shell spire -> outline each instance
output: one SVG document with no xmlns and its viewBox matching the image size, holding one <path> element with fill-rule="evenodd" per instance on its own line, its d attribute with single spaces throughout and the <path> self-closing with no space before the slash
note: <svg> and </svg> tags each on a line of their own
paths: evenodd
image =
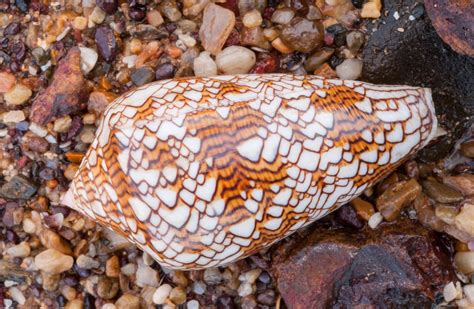
<svg viewBox="0 0 474 309">
<path fill-rule="evenodd" d="M 429 88 L 376 85 L 355 81 L 330 80 L 319 77 L 272 74 L 185 78 L 155 82 L 136 89 L 118 98 L 107 108 L 97 134 L 72 183 L 64 203 L 108 227 L 121 233 L 165 266 L 180 269 L 195 269 L 222 265 L 250 255 L 333 211 L 354 198 L 392 171 L 408 157 L 426 145 L 436 134 L 437 122 Z"/>
</svg>

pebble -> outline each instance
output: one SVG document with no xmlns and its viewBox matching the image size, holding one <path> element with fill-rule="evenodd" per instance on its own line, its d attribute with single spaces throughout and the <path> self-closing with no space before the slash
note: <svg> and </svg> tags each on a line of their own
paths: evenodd
<svg viewBox="0 0 474 309">
<path fill-rule="evenodd" d="M 365 38 L 364 34 L 360 31 L 352 31 L 347 34 L 346 38 L 347 46 L 352 53 L 354 54 L 358 52 L 365 42 Z"/>
<path fill-rule="evenodd" d="M 449 282 L 443 289 L 443 296 L 446 302 L 450 302 L 454 300 L 458 295 L 457 289 L 456 288 L 453 282 Z"/>
<path fill-rule="evenodd" d="M 156 290 L 153 295 L 153 303 L 160 305 L 165 304 L 167 299 L 170 294 L 172 290 L 172 287 L 168 284 L 164 284 L 159 287 Z"/>
<path fill-rule="evenodd" d="M 460 149 L 461 154 L 466 157 L 470 158 L 474 158 L 474 140 L 470 140 L 461 144 Z"/>
<path fill-rule="evenodd" d="M 82 309 L 84 308 L 84 304 L 82 300 L 78 299 L 74 299 L 74 300 L 69 301 L 64 308 L 67 309 Z"/>
<path fill-rule="evenodd" d="M 437 205 L 435 208 L 435 215 L 444 222 L 451 225 L 454 223 L 455 218 L 458 214 L 458 210 L 454 207 L 448 205 L 444 205 L 440 204 L 442 205 Z"/>
<path fill-rule="evenodd" d="M 64 254 L 68 255 L 72 255 L 72 251 L 70 246 L 68 242 L 55 232 L 49 229 L 45 228 L 46 229 L 42 229 L 38 236 L 43 246 L 50 249 L 54 249 Z"/>
<path fill-rule="evenodd" d="M 60 133 L 64 133 L 68 132 L 69 128 L 70 128 L 72 123 L 72 119 L 70 116 L 66 115 L 66 116 L 59 118 L 57 118 L 54 122 L 53 130 L 56 132 Z"/>
<path fill-rule="evenodd" d="M 37 186 L 33 183 L 31 179 L 22 175 L 17 175 L 12 178 L 0 188 L 0 197 L 14 200 L 19 199 L 25 200 L 30 198 L 35 194 L 37 190 Z"/>
<path fill-rule="evenodd" d="M 235 25 L 235 16 L 233 12 L 218 5 L 210 3 L 204 10 L 202 23 L 199 32 L 199 36 L 204 49 L 214 55 L 217 55 L 221 50 Z"/>
<path fill-rule="evenodd" d="M 105 61 L 109 62 L 113 61 L 116 57 L 119 51 L 119 47 L 117 41 L 115 37 L 112 29 L 106 26 L 101 27 L 96 29 L 95 36 L 95 42 L 99 53 Z"/>
<path fill-rule="evenodd" d="M 275 291 L 270 289 L 266 289 L 268 290 L 265 290 L 261 293 L 257 295 L 257 302 L 264 305 L 269 306 L 274 306 L 276 301 L 276 298 Z"/>
<path fill-rule="evenodd" d="M 138 297 L 132 294 L 128 293 L 125 294 L 124 294 L 116 301 L 115 305 L 117 309 L 140 309 L 140 302 Z"/>
<path fill-rule="evenodd" d="M 101 263 L 92 258 L 86 255 L 82 254 L 77 257 L 76 263 L 80 268 L 87 269 L 92 269 L 99 268 Z"/>
<path fill-rule="evenodd" d="M 200 305 L 198 301 L 196 300 L 191 300 L 186 303 L 186 308 L 189 309 L 199 309 L 200 307 Z"/>
<path fill-rule="evenodd" d="M 98 296 L 104 299 L 109 300 L 114 298 L 117 294 L 120 288 L 118 280 L 107 277 L 102 276 L 101 278 L 100 276 L 97 286 L 97 292 Z"/>
<path fill-rule="evenodd" d="M 209 52 L 205 51 L 201 52 L 199 56 L 195 58 L 193 64 L 193 68 L 195 76 L 213 76 L 217 75 L 217 66 L 215 62 L 211 57 Z"/>
<path fill-rule="evenodd" d="M 369 218 L 368 223 L 369 227 L 373 229 L 377 228 L 380 223 L 382 223 L 383 219 L 383 217 L 381 213 L 380 212 L 376 212 Z"/>
<path fill-rule="evenodd" d="M 88 110 L 89 111 L 99 115 L 103 114 L 103 113 L 109 104 L 118 96 L 113 93 L 104 91 L 94 91 L 90 93 L 89 99 L 87 104 Z"/>
<path fill-rule="evenodd" d="M 247 282 L 251 284 L 255 283 L 255 282 L 260 275 L 262 271 L 261 269 L 257 268 L 246 272 L 239 276 L 239 280 L 245 282 Z"/>
<path fill-rule="evenodd" d="M 242 19 L 242 22 L 245 27 L 250 28 L 256 27 L 261 25 L 263 21 L 261 14 L 258 10 L 254 9 L 245 14 Z"/>
<path fill-rule="evenodd" d="M 118 278 L 120 274 L 120 267 L 119 258 L 116 256 L 114 255 L 108 259 L 106 263 L 106 275 L 110 277 Z"/>
<path fill-rule="evenodd" d="M 116 309 L 116 306 L 114 304 L 110 303 L 105 303 L 107 304 L 102 305 L 101 309 Z"/>
<path fill-rule="evenodd" d="M 356 211 L 357 215 L 364 219 L 364 220 L 368 221 L 373 214 L 374 216 L 375 211 L 373 205 L 370 203 L 360 198 L 357 198 L 352 201 L 351 202 L 352 208 L 353 206 Z"/>
<path fill-rule="evenodd" d="M 11 106 L 15 106 L 23 104 L 32 96 L 32 92 L 31 89 L 26 86 L 22 84 L 16 84 L 16 85 L 12 87 L 9 91 L 4 94 L 4 98 L 7 105 Z"/>
<path fill-rule="evenodd" d="M 381 9 L 382 7 L 381 0 L 369 0 L 363 4 L 362 9 L 360 15 L 363 18 L 379 18 L 381 15 Z"/>
<path fill-rule="evenodd" d="M 309 72 L 313 72 L 314 71 L 318 68 L 324 63 L 331 58 L 335 51 L 335 49 L 327 47 L 324 47 L 314 53 L 305 61 L 304 66 L 305 70 Z"/>
<path fill-rule="evenodd" d="M 26 119 L 23 111 L 21 110 L 15 110 L 4 113 L 2 116 L 3 120 L 3 123 L 18 123 Z"/>
<path fill-rule="evenodd" d="M 211 285 L 215 285 L 219 284 L 222 280 L 222 275 L 221 271 L 217 268 L 208 268 L 204 270 L 203 278 L 204 282 Z"/>
<path fill-rule="evenodd" d="M 154 80 L 155 76 L 155 72 L 150 67 L 146 66 L 142 66 L 134 71 L 131 75 L 131 79 L 133 83 L 137 86 L 141 86 L 151 82 Z"/>
<path fill-rule="evenodd" d="M 289 8 L 283 8 L 275 10 L 271 17 L 271 21 L 274 23 L 279 24 L 283 24 L 281 25 L 287 24 L 292 20 L 295 15 L 295 11 L 293 9 Z"/>
<path fill-rule="evenodd" d="M 457 270 L 466 275 L 470 275 L 470 274 L 474 273 L 474 251 L 466 251 L 464 252 L 457 252 L 454 257 L 454 263 L 456 266 Z"/>
<path fill-rule="evenodd" d="M 172 289 L 169 295 L 169 298 L 174 304 L 179 305 L 183 304 L 186 300 L 186 291 L 181 287 L 176 287 Z"/>
<path fill-rule="evenodd" d="M 474 284 L 468 284 L 463 287 L 463 289 L 464 293 L 468 301 L 472 304 L 474 304 Z"/>
<path fill-rule="evenodd" d="M 379 211 L 382 215 L 387 221 L 392 221 L 396 219 L 399 215 L 402 209 L 415 200 L 417 196 L 421 193 L 421 186 L 417 183 L 415 179 L 410 179 L 412 180 L 399 182 L 385 190 L 376 200 L 376 206 Z"/>
<path fill-rule="evenodd" d="M 26 242 L 24 241 L 19 244 L 9 248 L 6 251 L 7 254 L 13 257 L 28 257 L 31 251 L 29 244 Z"/>
<path fill-rule="evenodd" d="M 195 294 L 200 295 L 204 294 L 206 291 L 207 286 L 206 285 L 204 282 L 200 281 L 195 281 L 192 285 L 192 290 Z"/>
<path fill-rule="evenodd" d="M 170 21 L 175 22 L 181 19 L 182 15 L 180 11 L 177 6 L 176 2 L 173 0 L 166 0 L 168 1 L 163 1 L 161 5 L 160 6 L 160 10 L 163 15 L 170 20 Z"/>
<path fill-rule="evenodd" d="M 422 184 L 425 191 L 427 195 L 436 201 L 440 203 L 445 203 L 445 204 L 461 202 L 464 198 L 462 194 L 456 190 L 444 184 L 435 181 L 429 180 L 425 180 Z"/>
<path fill-rule="evenodd" d="M 222 73 L 227 74 L 243 74 L 248 73 L 253 66 L 256 62 L 256 56 L 254 52 L 247 48 L 240 46 L 230 46 L 221 51 L 216 57 L 216 63 L 218 68 Z"/>
<path fill-rule="evenodd" d="M 240 297 L 244 297 L 253 294 L 254 290 L 253 285 L 247 282 L 242 282 L 239 287 L 238 290 L 238 294 Z"/>
<path fill-rule="evenodd" d="M 24 295 L 20 289 L 16 287 L 10 287 L 9 289 L 9 293 L 13 300 L 19 304 L 20 305 L 24 305 L 26 301 L 26 299 Z"/>
<path fill-rule="evenodd" d="M 287 24 L 283 26 L 280 36 L 281 40 L 291 49 L 305 53 L 308 53 L 323 45 L 324 33 L 324 28 L 321 22 L 317 21 L 312 21 L 305 19 L 301 17 L 295 17 Z"/>
<path fill-rule="evenodd" d="M 136 274 L 136 284 L 141 287 L 147 286 L 158 287 L 159 285 L 159 275 L 157 271 L 150 267 L 144 264 L 142 260 L 138 264 L 138 268 Z"/>
<path fill-rule="evenodd" d="M 170 79 L 174 77 L 176 68 L 170 63 L 164 63 L 156 67 L 155 74 L 156 81 L 157 80 Z"/>
<path fill-rule="evenodd" d="M 98 59 L 98 55 L 96 51 L 93 49 L 85 47 L 79 47 L 81 54 L 81 69 L 85 76 L 86 75 L 93 70 L 96 64 Z"/>
<path fill-rule="evenodd" d="M 93 10 L 90 16 L 89 15 L 89 20 L 96 24 L 101 24 L 104 20 L 106 16 L 106 13 L 98 6 L 96 6 Z"/>
<path fill-rule="evenodd" d="M 94 126 L 84 126 L 79 135 L 79 138 L 82 143 L 87 144 L 91 144 L 93 141 L 95 137 L 95 133 L 96 129 Z"/>
<path fill-rule="evenodd" d="M 474 205 L 471 200 L 470 202 L 465 202 L 459 213 L 454 219 L 454 223 L 457 228 L 462 231 L 466 232 L 474 238 Z"/>
<path fill-rule="evenodd" d="M 28 218 L 24 218 L 23 221 L 23 229 L 26 233 L 30 234 L 34 234 L 36 231 L 36 226 L 34 222 L 30 219 Z"/>
<path fill-rule="evenodd" d="M 336 67 L 336 73 L 339 78 L 345 80 L 355 80 L 361 75 L 362 71 L 363 64 L 361 60 L 357 59 L 345 59 L 341 64 Z"/>
<path fill-rule="evenodd" d="M 155 27 L 158 27 L 165 22 L 160 12 L 156 10 L 151 10 L 147 12 L 147 16 L 146 17 L 149 24 Z"/>
<path fill-rule="evenodd" d="M 137 269 L 137 268 L 136 264 L 130 263 L 127 264 L 120 268 L 120 270 L 122 274 L 129 276 L 130 276 L 134 275 Z"/>
<path fill-rule="evenodd" d="M 12 89 L 16 82 L 16 79 L 14 75 L 10 73 L 6 72 L 0 72 L 0 93 L 4 93 L 9 91 Z"/>
<path fill-rule="evenodd" d="M 96 0 L 96 2 L 97 6 L 101 8 L 105 13 L 110 14 L 114 14 L 118 7 L 118 0 Z"/>
<path fill-rule="evenodd" d="M 38 269 L 47 273 L 54 274 L 59 274 L 72 268 L 74 261 L 72 257 L 65 255 L 58 251 L 54 249 L 48 249 L 36 255 L 34 261 L 35 265 Z"/>
<path fill-rule="evenodd" d="M 460 191 L 463 195 L 468 196 L 474 196 L 474 175 L 466 174 L 461 174 L 463 175 L 453 176 L 448 176 L 443 178 L 443 182 L 447 185 Z"/>
</svg>

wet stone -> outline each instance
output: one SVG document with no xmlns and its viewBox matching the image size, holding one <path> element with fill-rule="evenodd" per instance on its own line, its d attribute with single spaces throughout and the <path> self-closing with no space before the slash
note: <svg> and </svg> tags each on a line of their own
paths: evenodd
<svg viewBox="0 0 474 309">
<path fill-rule="evenodd" d="M 362 71 L 363 64 L 361 60 L 355 59 L 345 59 L 341 64 L 336 67 L 336 72 L 339 78 L 345 80 L 355 80 L 361 75 Z"/>
<path fill-rule="evenodd" d="M 102 298 L 107 300 L 112 299 L 116 296 L 119 290 L 119 284 L 118 280 L 112 278 L 106 277 L 100 277 L 100 278 L 97 285 L 97 292 L 98 296 Z"/>
<path fill-rule="evenodd" d="M 97 29 L 95 33 L 95 42 L 99 53 L 105 61 L 109 62 L 114 60 L 119 52 L 119 48 L 112 29 L 106 26 Z"/>
<path fill-rule="evenodd" d="M 96 2 L 97 6 L 101 8 L 105 13 L 110 14 L 114 14 L 118 7 L 118 1 L 116 0 L 96 0 Z"/>
<path fill-rule="evenodd" d="M 355 53 L 360 50 L 360 49 L 363 45 L 365 42 L 365 38 L 364 34 L 360 31 L 352 31 L 347 34 L 346 39 L 347 45 L 349 49 L 352 53 Z"/>
<path fill-rule="evenodd" d="M 440 203 L 445 203 L 445 204 L 461 202 L 464 198 L 462 194 L 456 190 L 444 184 L 435 181 L 427 180 L 422 183 L 426 194 L 436 201 Z"/>
<path fill-rule="evenodd" d="M 156 80 L 170 79 L 174 77 L 176 68 L 170 63 L 164 63 L 162 64 L 157 66 L 157 67 L 155 71 L 155 76 Z"/>
<path fill-rule="evenodd" d="M 131 75 L 132 82 L 137 86 L 141 86 L 153 81 L 155 77 L 155 73 L 151 68 L 146 66 L 142 66 L 133 72 Z"/>
<path fill-rule="evenodd" d="M 421 187 L 413 178 L 412 180 L 399 182 L 385 190 L 382 195 L 379 196 L 376 201 L 376 206 L 384 218 L 388 221 L 392 221 L 396 219 L 399 215 L 402 209 L 407 206 L 414 201 L 421 191 Z"/>
<path fill-rule="evenodd" d="M 0 189 L 0 197 L 11 199 L 28 199 L 34 195 L 37 190 L 37 186 L 28 178 L 22 175 L 16 175 L 8 182 L 3 185 Z"/>
<path fill-rule="evenodd" d="M 63 254 L 56 250 L 52 249 L 48 249 L 35 256 L 35 265 L 41 270 L 48 273 L 53 274 L 58 274 L 68 270 L 72 268 L 73 264 L 73 258 L 69 256 Z"/>
<path fill-rule="evenodd" d="M 321 47 L 323 43 L 324 33 L 324 28 L 322 24 L 318 21 L 312 21 L 299 17 L 295 17 L 287 24 L 283 28 L 280 35 L 281 40 L 290 48 L 297 51 L 308 53 L 319 47 Z"/>
<path fill-rule="evenodd" d="M 203 21 L 199 31 L 199 35 L 204 49 L 214 55 L 220 52 L 235 25 L 235 16 L 232 11 L 211 3 L 204 8 Z"/>
<path fill-rule="evenodd" d="M 335 51 L 333 48 L 325 47 L 323 47 L 323 48 L 319 50 L 306 59 L 304 66 L 305 70 L 309 72 L 312 72 L 318 68 L 324 63 L 331 58 Z"/>
</svg>

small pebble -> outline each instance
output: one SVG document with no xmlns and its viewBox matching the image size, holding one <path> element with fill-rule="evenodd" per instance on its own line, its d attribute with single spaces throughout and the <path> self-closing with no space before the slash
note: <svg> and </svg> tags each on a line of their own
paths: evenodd
<svg viewBox="0 0 474 309">
<path fill-rule="evenodd" d="M 464 252 L 457 252 L 455 255 L 454 259 L 454 263 L 458 271 L 466 275 L 469 275 L 474 273 L 474 251 L 468 251 Z"/>
<path fill-rule="evenodd" d="M 24 241 L 19 244 L 9 248 L 6 251 L 7 254 L 13 257 L 28 257 L 31 251 L 29 244 L 26 242 Z"/>
<path fill-rule="evenodd" d="M 140 287 L 150 286 L 155 287 L 159 286 L 159 276 L 157 271 L 150 267 L 146 265 L 141 261 L 140 261 L 138 265 L 138 268 L 136 274 L 136 284 Z"/>
<path fill-rule="evenodd" d="M 368 223 L 369 227 L 373 229 L 377 228 L 379 224 L 383 221 L 383 217 L 380 212 L 378 212 L 374 214 L 369 218 Z"/>
<path fill-rule="evenodd" d="M 155 27 L 158 27 L 165 22 L 160 12 L 156 10 L 151 10 L 147 12 L 147 20 L 149 24 Z"/>
<path fill-rule="evenodd" d="M 468 284 L 463 287 L 463 289 L 464 293 L 468 301 L 472 304 L 474 304 L 474 284 Z"/>
<path fill-rule="evenodd" d="M 16 79 L 14 75 L 10 73 L 6 72 L 0 72 L 0 93 L 4 93 L 9 91 L 12 89 L 16 82 Z"/>
<path fill-rule="evenodd" d="M 15 110 L 4 113 L 2 116 L 4 124 L 5 123 L 18 123 L 26 119 L 23 111 L 21 110 Z"/>
<path fill-rule="evenodd" d="M 284 25 L 281 31 L 280 37 L 283 42 L 291 49 L 305 53 L 308 53 L 322 46 L 324 37 L 324 28 L 321 22 L 315 20 L 311 21 L 300 17 L 294 17 L 288 24 Z"/>
<path fill-rule="evenodd" d="M 176 287 L 172 289 L 169 295 L 169 298 L 174 304 L 179 305 L 183 304 L 186 300 L 186 291 L 182 289 L 184 288 L 178 287 Z"/>
<path fill-rule="evenodd" d="M 200 307 L 200 305 L 198 301 L 196 300 L 191 300 L 186 303 L 186 308 L 189 309 L 199 309 Z"/>
<path fill-rule="evenodd" d="M 114 255 L 108 259 L 106 263 L 106 275 L 110 277 L 113 277 L 118 278 L 120 274 L 120 267 L 119 258 L 116 256 Z"/>
<path fill-rule="evenodd" d="M 174 77 L 176 68 L 170 63 L 163 63 L 156 68 L 155 72 L 155 76 L 156 80 L 170 79 Z"/>
<path fill-rule="evenodd" d="M 101 24 L 104 20 L 106 16 L 106 13 L 98 6 L 96 6 L 89 17 L 89 20 L 96 24 Z"/>
<path fill-rule="evenodd" d="M 154 80 L 155 76 L 155 72 L 150 67 L 146 66 L 142 66 L 134 71 L 131 75 L 131 79 L 133 83 L 137 86 L 141 86 L 151 82 Z"/>
<path fill-rule="evenodd" d="M 81 54 L 81 68 L 82 72 L 86 75 L 94 68 L 96 64 L 98 59 L 98 55 L 96 51 L 93 49 L 85 47 L 79 47 Z"/>
<path fill-rule="evenodd" d="M 360 15 L 363 18 L 379 18 L 381 15 L 381 9 L 382 7 L 381 0 L 369 0 L 363 4 L 362 9 Z"/>
<path fill-rule="evenodd" d="M 26 299 L 23 293 L 19 288 L 15 287 L 11 287 L 10 289 L 9 287 L 9 293 L 13 300 L 19 304 L 20 305 L 24 305 L 26 301 Z"/>
<path fill-rule="evenodd" d="M 199 32 L 199 36 L 204 49 L 214 55 L 219 53 L 233 29 L 235 24 L 235 14 L 231 11 L 213 3 L 209 3 L 204 10 L 202 23 Z"/>
<path fill-rule="evenodd" d="M 83 255 L 79 255 L 76 261 L 76 263 L 80 268 L 87 269 L 92 269 L 100 267 L 100 262 L 99 262 L 92 258 L 86 255 L 82 254 Z"/>
<path fill-rule="evenodd" d="M 79 16 L 75 17 L 72 23 L 73 28 L 81 31 L 86 29 L 88 24 L 88 20 L 86 17 L 82 16 Z"/>
<path fill-rule="evenodd" d="M 166 301 L 172 290 L 172 287 L 168 284 L 164 284 L 159 287 L 156 290 L 153 295 L 153 303 L 160 305 L 165 304 Z"/>
<path fill-rule="evenodd" d="M 450 282 L 445 286 L 443 290 L 443 294 L 445 301 L 449 303 L 450 302 L 454 300 L 458 295 L 457 290 L 453 282 Z"/>
<path fill-rule="evenodd" d="M 272 22 L 277 24 L 281 24 L 283 25 L 288 23 L 292 20 L 295 15 L 295 11 L 290 8 L 280 8 L 282 9 L 278 9 L 272 14 L 271 19 Z"/>
<path fill-rule="evenodd" d="M 140 301 L 138 297 L 132 294 L 128 293 L 125 294 L 124 294 L 116 301 L 115 305 L 117 309 L 140 309 Z"/>
<path fill-rule="evenodd" d="M 238 294 L 240 297 L 244 297 L 253 294 L 254 290 L 251 283 L 246 282 L 242 282 L 244 283 L 241 283 L 238 289 Z"/>
<path fill-rule="evenodd" d="M 243 25 L 248 28 L 252 28 L 255 27 L 260 26 L 263 21 L 262 17 L 259 11 L 255 9 L 253 10 L 248 12 L 243 16 L 242 21 Z"/>
<path fill-rule="evenodd" d="M 35 256 L 34 262 L 38 269 L 47 273 L 54 274 L 59 274 L 72 268 L 74 260 L 71 256 L 65 255 L 58 251 L 54 249 L 48 249 Z"/>
<path fill-rule="evenodd" d="M 73 299 L 75 300 L 70 301 L 66 304 L 65 309 L 83 309 L 84 305 L 83 301 L 78 299 Z"/>
<path fill-rule="evenodd" d="M 97 6 L 101 8 L 105 13 L 110 14 L 114 14 L 118 7 L 118 0 L 96 0 L 96 2 Z"/>
<path fill-rule="evenodd" d="M 116 296 L 119 291 L 120 288 L 119 283 L 116 279 L 114 279 L 107 277 L 103 277 L 102 275 L 99 280 L 97 286 L 97 292 L 98 296 L 104 299 L 108 300 L 112 299 Z"/>
<path fill-rule="evenodd" d="M 253 66 L 256 62 L 256 56 L 254 52 L 247 48 L 240 46 L 230 46 L 226 48 L 216 56 L 216 63 L 219 70 L 225 74 L 243 74 L 248 73 Z"/>
<path fill-rule="evenodd" d="M 352 31 L 347 34 L 346 38 L 347 46 L 352 53 L 354 54 L 358 52 L 365 42 L 365 38 L 364 34 L 360 31 Z"/>
<path fill-rule="evenodd" d="M 336 73 L 340 79 L 347 80 L 355 80 L 361 75 L 362 71 L 362 67 L 363 65 L 361 60 L 355 59 L 345 59 L 341 64 L 336 67 Z"/>
<path fill-rule="evenodd" d="M 211 285 L 215 285 L 219 284 L 222 280 L 222 274 L 218 268 L 208 268 L 204 270 L 204 274 L 203 279 L 206 283 Z"/>
<path fill-rule="evenodd" d="M 53 130 L 56 132 L 60 133 L 64 133 L 68 132 L 68 131 L 71 126 L 72 122 L 72 118 L 69 116 L 65 116 L 55 120 L 54 123 Z"/>
<path fill-rule="evenodd" d="M 7 92 L 4 95 L 5 102 L 10 106 L 15 106 L 20 105 L 24 103 L 32 96 L 32 92 L 31 89 L 26 86 L 22 84 L 17 84 Z"/>
<path fill-rule="evenodd" d="M 137 268 L 136 264 L 130 263 L 127 264 L 120 268 L 120 270 L 122 274 L 129 276 L 134 275 L 137 269 Z"/>
<path fill-rule="evenodd" d="M 116 57 L 119 51 L 119 46 L 116 39 L 112 29 L 106 26 L 103 26 L 95 30 L 95 37 L 94 35 L 96 45 L 99 53 L 105 61 L 109 62 L 113 61 Z"/>
<path fill-rule="evenodd" d="M 217 75 L 217 66 L 215 62 L 211 57 L 209 52 L 203 51 L 205 52 L 201 52 L 199 56 L 195 58 L 193 64 L 193 68 L 195 76 L 213 76 Z"/>
<path fill-rule="evenodd" d="M 474 140 L 470 140 L 461 144 L 460 150 L 462 155 L 469 158 L 474 158 Z"/>
</svg>

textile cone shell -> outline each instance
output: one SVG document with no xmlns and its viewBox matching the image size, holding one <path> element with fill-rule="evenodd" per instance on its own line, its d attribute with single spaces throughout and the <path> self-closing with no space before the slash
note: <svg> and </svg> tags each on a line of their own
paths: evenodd
<svg viewBox="0 0 474 309">
<path fill-rule="evenodd" d="M 356 197 L 396 168 L 408 157 L 426 145 L 435 135 L 437 122 L 429 89 L 400 86 L 381 86 L 355 81 L 328 80 L 315 76 L 274 75 L 246 75 L 166 80 L 149 84 L 127 93 L 108 106 L 96 136 L 73 181 L 64 203 L 111 229 L 120 232 L 163 265 L 171 268 L 194 269 L 223 265 L 254 253 L 333 211 Z"/>
</svg>

